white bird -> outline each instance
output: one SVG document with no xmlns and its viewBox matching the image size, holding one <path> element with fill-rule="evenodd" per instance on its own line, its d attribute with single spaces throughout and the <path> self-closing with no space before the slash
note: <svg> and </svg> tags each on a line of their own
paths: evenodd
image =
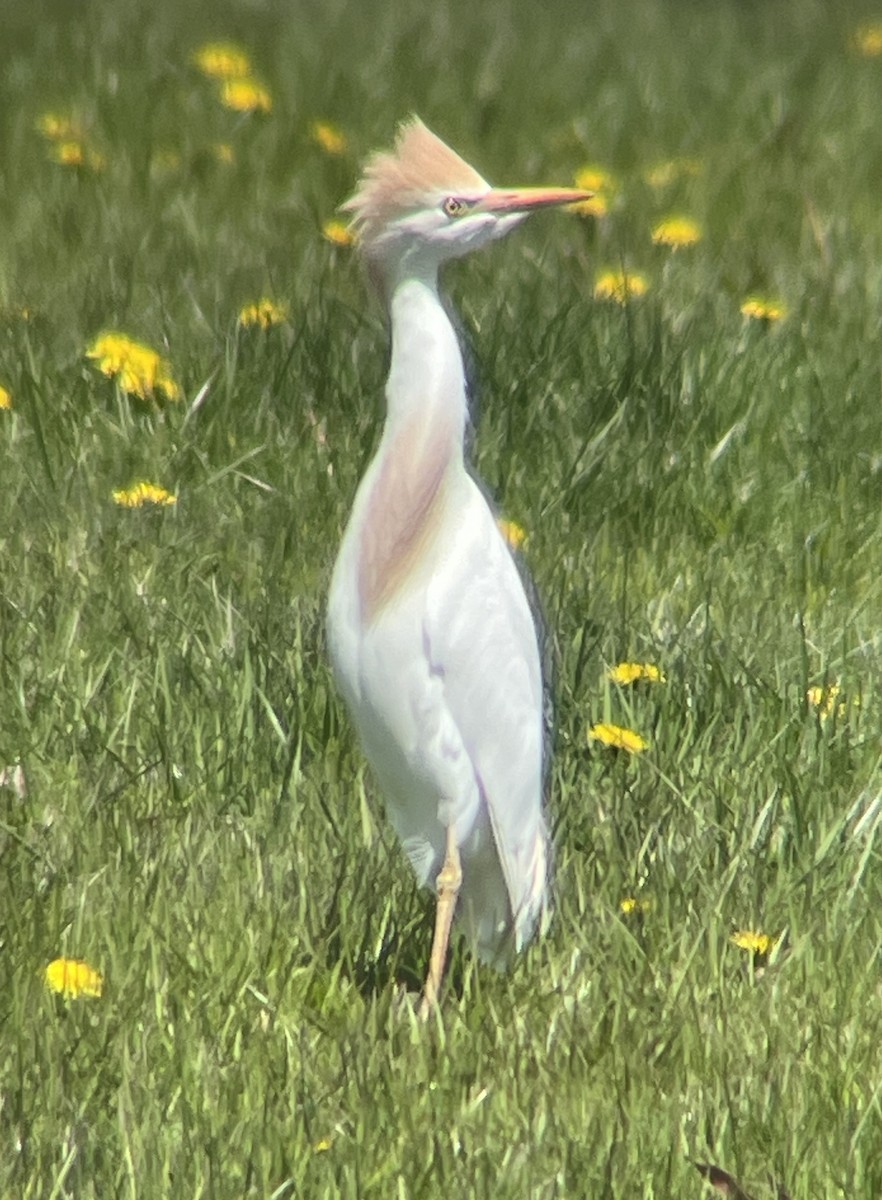
<svg viewBox="0 0 882 1200">
<path fill-rule="evenodd" d="M 388 814 L 420 883 L 438 887 L 435 931 L 421 1008 L 424 1017 L 437 1003 L 454 912 L 480 959 L 501 965 L 528 942 L 545 905 L 548 868 L 547 837 L 543 816 L 543 688 L 535 623 L 518 571 L 490 506 L 463 459 L 468 400 L 460 347 L 438 292 L 438 270 L 445 260 L 459 257 L 511 231 L 534 209 L 582 200 L 591 194 L 568 188 L 495 189 L 415 117 L 401 125 L 393 151 L 372 155 L 348 208 L 363 253 L 387 300 L 391 319 L 392 347 L 383 437 L 358 489 L 334 570 L 328 608 L 329 647 L 336 678 L 386 800 Z"/>
</svg>

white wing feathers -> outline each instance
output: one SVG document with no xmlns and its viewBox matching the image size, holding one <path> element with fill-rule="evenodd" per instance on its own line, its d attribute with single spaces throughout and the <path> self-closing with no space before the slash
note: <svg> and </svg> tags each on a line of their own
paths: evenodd
<svg viewBox="0 0 882 1200">
<path fill-rule="evenodd" d="M 452 812 L 439 814 L 444 823 L 452 817 L 463 834 L 477 822 L 480 828 L 482 799 L 486 807 L 513 920 L 515 949 L 526 943 L 543 908 L 546 880 L 546 835 L 541 811 L 543 732 L 541 675 L 535 625 L 517 570 L 481 492 L 472 484 L 472 495 L 437 589 L 429 583 L 425 624 L 425 646 L 431 672 L 440 681 L 445 725 L 449 720 L 448 742 L 459 740 L 471 763 L 477 784 L 478 811 L 460 811 L 463 801 L 475 805 L 476 791 L 470 788 Z M 480 844 L 473 851 L 472 875 L 492 869 L 493 854 L 482 856 Z M 490 879 L 473 878 L 475 910 L 480 911 Z M 479 948 L 487 958 L 499 952 L 486 945 L 488 930 L 484 921 L 477 931 Z M 465 866 L 461 904 L 467 918 L 470 884 Z"/>
</svg>

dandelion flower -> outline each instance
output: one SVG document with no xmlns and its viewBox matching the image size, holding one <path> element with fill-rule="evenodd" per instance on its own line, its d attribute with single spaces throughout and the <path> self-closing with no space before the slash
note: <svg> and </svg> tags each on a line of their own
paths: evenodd
<svg viewBox="0 0 882 1200">
<path fill-rule="evenodd" d="M 596 193 L 588 199 L 578 201 L 566 207 L 578 216 L 601 218 L 607 215 L 609 208 L 608 198 L 602 193 Z"/>
<path fill-rule="evenodd" d="M 824 686 L 814 685 L 807 690 L 806 697 L 808 704 L 815 710 L 822 721 L 830 717 L 835 711 L 840 718 L 844 717 L 847 711 L 847 707 L 844 701 L 838 701 L 842 690 L 838 683 L 834 682 Z"/>
<path fill-rule="evenodd" d="M 322 234 L 325 239 L 334 245 L 341 247 L 347 247 L 353 245 L 355 239 L 352 231 L 346 223 L 333 219 L 325 222 L 322 227 Z"/>
<path fill-rule="evenodd" d="M 310 128 L 310 133 L 312 140 L 330 155 L 341 155 L 346 151 L 347 147 L 346 137 L 338 127 L 328 121 L 314 121 Z"/>
<path fill-rule="evenodd" d="M 49 152 L 50 159 L 63 165 L 77 167 L 87 167 L 96 171 L 103 169 L 105 162 L 103 155 L 89 147 L 80 123 L 71 116 L 59 113 L 46 112 L 37 119 L 36 127 L 39 132 L 52 143 Z"/>
<path fill-rule="evenodd" d="M 12 408 L 12 400 L 10 392 L 0 384 L 0 410 L 8 410 Z"/>
<path fill-rule="evenodd" d="M 665 683 L 665 677 L 660 668 L 653 664 L 647 663 L 622 662 L 607 670 L 607 677 L 611 682 L 621 685 L 628 685 L 637 682 L 646 682 Z"/>
<path fill-rule="evenodd" d="M 81 142 L 70 140 L 60 142 L 52 148 L 51 155 L 54 160 L 65 165 L 78 166 L 84 165 L 86 160 L 85 150 Z"/>
<path fill-rule="evenodd" d="M 787 310 L 781 301 L 767 297 L 754 295 L 749 297 L 741 304 L 740 311 L 746 317 L 757 320 L 768 322 L 778 321 L 786 316 Z"/>
<path fill-rule="evenodd" d="M 690 218 L 682 216 L 669 216 L 656 224 L 652 231 L 651 237 L 654 244 L 676 249 L 694 245 L 702 239 L 702 231 L 698 223 Z"/>
<path fill-rule="evenodd" d="M 841 690 L 837 682 L 826 686 L 812 686 L 807 690 L 806 697 L 810 706 L 821 711 L 824 715 L 828 715 Z"/>
<path fill-rule="evenodd" d="M 89 147 L 83 142 L 79 140 L 61 140 L 53 142 L 49 150 L 49 156 L 52 160 L 65 166 L 80 167 L 87 167 L 96 171 L 102 170 L 105 165 L 104 156 Z"/>
<path fill-rule="evenodd" d="M 853 45 L 858 54 L 865 57 L 877 57 L 882 56 L 882 22 L 877 21 L 868 23 L 858 27 L 853 36 Z"/>
<path fill-rule="evenodd" d="M 331 1137 L 323 1137 L 314 1144 L 313 1149 L 315 1153 L 323 1153 L 328 1151 L 332 1148 L 333 1140 Z"/>
<path fill-rule="evenodd" d="M 642 296 L 646 293 L 648 286 L 646 279 L 641 274 L 619 271 L 605 271 L 598 276 L 595 283 L 594 293 L 595 299 L 612 300 L 619 304 L 624 305 L 631 299 Z"/>
<path fill-rule="evenodd" d="M 619 905 L 621 913 L 626 916 L 637 914 L 644 914 L 650 910 L 652 906 L 652 902 L 649 898 L 627 897 L 621 900 Z"/>
<path fill-rule="evenodd" d="M 630 729 L 609 723 L 599 723 L 589 728 L 587 735 L 589 741 L 595 741 L 606 747 L 619 750 L 623 750 L 631 754 L 639 754 L 648 748 L 649 742 L 636 732 Z"/>
<path fill-rule="evenodd" d="M 218 42 L 207 43 L 194 52 L 192 60 L 199 70 L 208 77 L 220 79 L 240 79 L 248 77 L 251 71 L 251 61 L 246 51 L 233 43 Z"/>
<path fill-rule="evenodd" d="M 83 960 L 59 958 L 47 965 L 44 974 L 45 985 L 52 991 L 72 999 L 83 997 L 100 998 L 103 987 L 103 979 L 100 973 Z"/>
<path fill-rule="evenodd" d="M 171 375 L 168 363 L 153 349 L 118 332 L 105 332 L 98 336 L 95 341 L 86 351 L 86 357 L 96 360 L 99 370 L 109 377 L 115 378 L 123 390 L 142 399 L 151 399 L 160 391 L 170 402 L 181 398 L 181 390 Z"/>
<path fill-rule="evenodd" d="M 238 322 L 241 326 L 246 327 L 257 325 L 264 329 L 283 323 L 288 319 L 288 310 L 286 306 L 277 303 L 267 298 L 262 298 L 256 302 L 244 306 L 240 311 L 238 318 Z"/>
<path fill-rule="evenodd" d="M 36 120 L 36 129 L 49 140 L 66 142 L 82 140 L 83 135 L 81 125 L 75 118 L 67 114 L 51 112 L 45 112 Z"/>
<path fill-rule="evenodd" d="M 115 503 L 121 507 L 138 508 L 148 505 L 167 506 L 176 504 L 178 498 L 160 486 L 143 481 L 134 484 L 130 489 L 121 489 L 113 491 L 112 496 Z"/>
<path fill-rule="evenodd" d="M 570 211 L 582 216 L 598 218 L 606 216 L 609 210 L 610 202 L 617 186 L 614 176 L 606 168 L 596 165 L 586 165 L 576 172 L 574 179 L 577 188 L 595 193 L 592 197 L 569 206 Z"/>
<path fill-rule="evenodd" d="M 526 541 L 526 532 L 523 527 L 511 520 L 500 518 L 497 521 L 497 525 L 503 537 L 511 549 L 516 550 L 520 548 Z"/>
<path fill-rule="evenodd" d="M 224 106 L 237 112 L 248 113 L 260 112 L 268 115 L 272 108 L 272 101 L 269 91 L 264 85 L 249 77 L 225 79 L 221 88 L 221 101 Z"/>
<path fill-rule="evenodd" d="M 615 191 L 617 185 L 614 176 L 606 168 L 593 164 L 582 167 L 575 175 L 575 186 L 581 190 L 605 193 L 609 195 Z"/>
<path fill-rule="evenodd" d="M 756 931 L 746 930 L 737 930 L 730 935 L 730 940 L 735 946 L 748 952 L 759 958 L 767 957 L 779 939 L 775 936 Z"/>
</svg>

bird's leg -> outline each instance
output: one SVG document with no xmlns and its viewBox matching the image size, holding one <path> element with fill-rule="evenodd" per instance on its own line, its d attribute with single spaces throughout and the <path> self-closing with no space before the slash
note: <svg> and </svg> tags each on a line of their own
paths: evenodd
<svg viewBox="0 0 882 1200">
<path fill-rule="evenodd" d="M 450 825 L 447 830 L 446 856 L 442 867 L 437 877 L 437 900 L 434 933 L 429 965 L 419 1009 L 419 1018 L 425 1021 L 437 1005 L 446 959 L 451 927 L 462 879 L 461 863 L 454 825 Z"/>
</svg>

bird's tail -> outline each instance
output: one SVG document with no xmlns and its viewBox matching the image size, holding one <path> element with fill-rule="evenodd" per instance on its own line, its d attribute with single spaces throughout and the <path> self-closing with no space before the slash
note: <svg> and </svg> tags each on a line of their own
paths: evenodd
<svg viewBox="0 0 882 1200">
<path fill-rule="evenodd" d="M 534 841 L 529 862 L 520 877 L 521 895 L 511 898 L 495 847 L 491 844 L 471 856 L 465 866 L 458 911 L 458 926 L 468 943 L 473 946 L 480 960 L 502 971 L 506 968 L 514 954 L 519 953 L 531 939 L 547 905 L 547 838 L 545 829 L 541 826 Z"/>
<path fill-rule="evenodd" d="M 533 937 L 537 926 L 547 911 L 549 866 L 548 855 L 548 837 L 544 822 L 540 819 L 530 858 L 523 879 L 522 893 L 514 916 L 514 936 L 516 953 L 522 951 Z"/>
</svg>

